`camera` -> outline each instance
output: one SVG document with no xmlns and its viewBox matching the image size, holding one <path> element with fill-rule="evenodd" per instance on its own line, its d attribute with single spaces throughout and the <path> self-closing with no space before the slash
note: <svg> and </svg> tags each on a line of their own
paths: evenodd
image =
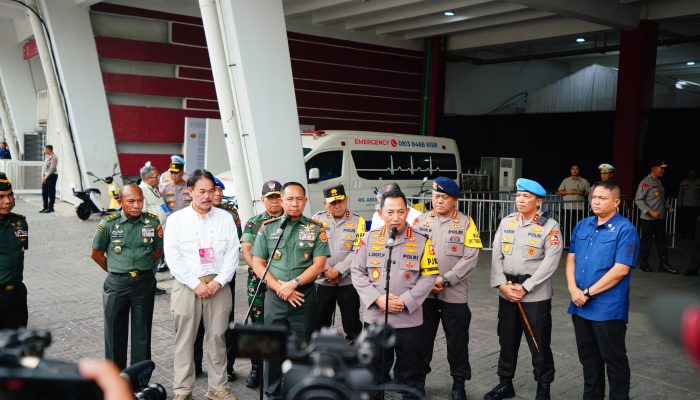
<svg viewBox="0 0 700 400">
<path fill-rule="evenodd" d="M 395 338 L 393 329 L 388 326 L 368 326 L 353 343 L 348 343 L 336 329 L 326 328 L 314 333 L 308 345 L 289 339 L 287 329 L 279 326 L 242 325 L 236 324 L 233 329 L 238 356 L 262 359 L 281 359 L 283 376 L 281 389 L 284 399 L 293 400 L 330 399 L 334 400 L 369 399 L 383 390 L 397 390 L 404 389 L 403 385 L 378 385 L 378 375 L 374 368 L 383 351 L 394 348 Z M 256 348 L 249 347 L 244 343 L 257 343 Z"/>
<path fill-rule="evenodd" d="M 76 364 L 42 359 L 44 351 L 51 343 L 51 335 L 49 331 L 21 329 L 17 330 L 0 330 L 0 398 L 4 400 L 33 400 L 56 399 L 86 400 L 103 399 L 103 393 L 94 381 L 87 380 L 80 375 Z M 158 400 L 166 400 L 166 390 L 159 384 L 147 384 L 156 365 L 149 360 L 131 366 L 122 372 L 122 376 L 128 380 L 137 399 Z"/>
</svg>

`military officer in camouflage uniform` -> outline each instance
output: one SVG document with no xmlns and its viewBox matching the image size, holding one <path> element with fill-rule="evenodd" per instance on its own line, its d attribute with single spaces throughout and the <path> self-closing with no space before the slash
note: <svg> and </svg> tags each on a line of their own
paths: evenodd
<svg viewBox="0 0 700 400">
<path fill-rule="evenodd" d="M 11 212 L 16 205 L 11 183 L 6 174 L 0 172 L 0 329 L 15 329 L 27 326 L 28 319 L 27 296 L 27 290 L 23 282 L 24 254 L 28 247 L 28 226 L 25 216 Z"/>
<path fill-rule="evenodd" d="M 640 211 L 641 236 L 640 249 L 640 261 L 639 268 L 646 272 L 652 272 L 648 259 L 651 248 L 652 238 L 655 242 L 657 251 L 660 259 L 659 271 L 675 274 L 679 271 L 669 265 L 666 228 L 666 216 L 668 211 L 672 211 L 666 199 L 664 187 L 659 179 L 663 176 L 668 165 L 662 161 L 653 163 L 649 174 L 639 184 L 635 197 L 635 203 Z"/>
<path fill-rule="evenodd" d="M 386 350 L 382 356 L 376 356 L 374 365 L 376 373 L 386 382 L 396 355 L 396 364 L 394 370 L 396 383 L 410 386 L 425 395 L 424 376 L 422 363 L 421 338 L 423 319 L 422 304 L 434 287 L 439 271 L 434 249 L 430 239 L 407 226 L 406 218 L 408 211 L 405 195 L 399 191 L 393 190 L 384 193 L 380 201 L 379 215 L 385 223 L 380 229 L 370 230 L 359 243 L 351 267 L 351 278 L 364 306 L 363 318 L 365 323 L 371 325 L 384 325 L 385 310 L 388 310 L 388 324 L 396 330 L 396 348 Z M 390 282 L 387 308 L 386 277 L 386 264 L 390 255 L 392 260 L 390 270 Z M 393 228 L 397 230 L 393 250 L 387 247 L 387 241 Z M 414 398 L 407 394 L 403 398 Z"/>
<path fill-rule="evenodd" d="M 127 365 L 128 328 L 131 323 L 131 364 L 151 359 L 151 332 L 156 282 L 153 270 L 154 265 L 163 253 L 163 231 L 159 219 L 153 214 L 142 211 L 144 199 L 141 189 L 135 184 L 125 185 L 118 201 L 123 209 L 120 213 L 111 215 L 103 219 L 98 226 L 93 241 L 91 258 L 108 274 L 103 286 L 104 319 L 105 333 L 105 358 L 112 360 L 123 370 Z"/>
<path fill-rule="evenodd" d="M 551 347 L 551 304 L 552 290 L 551 277 L 558 266 L 563 247 L 559 223 L 540 210 L 546 191 L 538 182 L 521 178 L 516 181 L 517 190 L 515 203 L 518 211 L 509 215 L 502 220 L 494 236 L 490 285 L 499 290 L 498 329 L 500 352 L 497 372 L 501 382 L 483 397 L 487 400 L 496 400 L 516 396 L 512 382 L 516 369 L 519 346 L 524 331 L 531 354 L 534 371 L 534 379 L 538 382 L 536 400 L 550 400 L 550 385 L 554 378 L 554 362 Z"/>
<path fill-rule="evenodd" d="M 247 289 L 248 307 L 253 303 L 250 317 L 253 324 L 263 324 L 262 314 L 263 310 L 264 288 L 262 288 L 257 298 L 254 299 L 256 289 L 260 281 L 253 271 L 253 260 L 252 249 L 257 233 L 263 225 L 264 222 L 272 218 L 281 216 L 283 212 L 281 194 L 282 184 L 271 179 L 263 184 L 261 195 L 261 201 L 266 210 L 262 213 L 250 218 L 245 225 L 241 239 L 242 255 L 248 267 Z M 246 379 L 246 386 L 250 388 L 255 388 L 259 386 L 260 377 L 259 369 L 260 361 L 251 359 L 251 371 L 249 375 Z"/>
<path fill-rule="evenodd" d="M 308 199 L 301 183 L 289 182 L 282 187 L 282 205 L 285 213 L 283 217 L 268 220 L 259 231 L 252 250 L 254 271 L 258 277 L 262 278 L 268 258 L 272 257 L 269 271 L 265 279 L 268 291 L 264 300 L 264 325 L 286 325 L 299 339 L 308 341 L 312 332 L 317 303 L 314 281 L 323 270 L 329 255 L 328 239 L 321 223 L 301 215 Z M 266 361 L 265 376 L 265 390 L 269 399 L 281 399 L 281 361 Z M 283 233 L 278 249 L 272 253 L 279 238 L 277 234 L 282 222 L 288 219 L 289 223 Z"/>
<path fill-rule="evenodd" d="M 447 346 L 447 357 L 450 367 L 450 373 L 453 379 L 452 400 L 466 400 L 466 393 L 464 387 L 465 381 L 471 378 L 468 347 L 471 313 L 468 303 L 468 290 L 467 279 L 475 269 L 482 244 L 474 221 L 468 216 L 458 211 L 457 206 L 460 193 L 458 186 L 451 178 L 439 177 L 433 181 L 432 200 L 433 210 L 423 214 L 414 226 L 414 230 L 428 236 L 434 245 L 439 267 L 440 274 L 431 293 L 423 304 L 423 342 L 421 347 L 424 352 L 422 359 L 425 375 L 429 373 L 438 326 L 442 320 Z"/>
<path fill-rule="evenodd" d="M 327 260 L 322 276 L 316 281 L 319 306 L 316 318 L 315 330 L 332 325 L 337 303 L 340 309 L 343 328 L 347 340 L 351 342 L 360 334 L 362 327 L 359 313 L 360 299 L 352 284 L 350 269 L 354 247 L 364 235 L 366 228 L 364 219 L 350 212 L 347 208 L 348 201 L 343 184 L 328 187 L 323 191 L 325 210 L 315 214 L 312 218 L 319 221 L 323 224 L 328 236 L 331 255 Z"/>
</svg>

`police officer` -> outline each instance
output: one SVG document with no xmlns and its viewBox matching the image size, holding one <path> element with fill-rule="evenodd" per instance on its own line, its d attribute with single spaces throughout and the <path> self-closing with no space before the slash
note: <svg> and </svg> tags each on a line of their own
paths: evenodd
<svg viewBox="0 0 700 400">
<path fill-rule="evenodd" d="M 551 277 L 557 267 L 562 254 L 561 234 L 559 223 L 540 210 L 546 191 L 538 182 L 522 178 L 517 180 L 516 207 L 518 212 L 510 214 L 502 220 L 494 237 L 490 285 L 499 289 L 498 329 L 500 349 L 498 368 L 500 383 L 483 397 L 487 400 L 496 400 L 516 396 L 512 382 L 516 370 L 519 345 L 524 331 L 531 354 L 534 371 L 534 379 L 538 382 L 536 400 L 550 400 L 550 385 L 554 378 L 554 363 L 551 348 L 551 304 L 552 290 Z"/>
<path fill-rule="evenodd" d="M 428 236 L 434 245 L 440 273 L 430 294 L 423 304 L 423 342 L 421 346 L 424 352 L 422 359 L 425 375 L 429 373 L 438 326 L 442 320 L 447 346 L 447 356 L 453 381 L 452 399 L 466 399 L 465 380 L 471 379 L 471 370 L 469 361 L 468 346 L 471 313 L 468 303 L 468 290 L 467 279 L 475 269 L 482 244 L 474 221 L 468 216 L 458 211 L 456 207 L 460 194 L 457 184 L 451 178 L 439 177 L 433 181 L 432 200 L 433 210 L 422 215 L 414 226 L 414 230 Z"/>
<path fill-rule="evenodd" d="M 160 188 L 161 194 L 166 204 L 171 212 L 175 212 L 188 206 L 191 201 L 191 197 L 187 189 L 187 184 L 184 178 L 184 163 L 176 162 L 172 162 L 168 170 L 171 179 L 165 182 Z"/>
<path fill-rule="evenodd" d="M 600 172 L 600 180 L 604 182 L 605 181 L 612 181 L 614 176 L 614 172 L 615 168 L 611 164 L 605 163 L 598 165 L 598 168 Z"/>
<path fill-rule="evenodd" d="M 353 342 L 363 329 L 359 314 L 360 300 L 358 295 L 352 284 L 350 269 L 354 247 L 365 234 L 365 220 L 349 211 L 347 207 L 348 201 L 343 184 L 327 187 L 323 192 L 325 210 L 318 212 L 312 217 L 322 223 L 327 232 L 331 256 L 327 260 L 322 276 L 316 281 L 317 285 L 318 307 L 315 330 L 332 325 L 337 303 L 340 309 L 343 329 L 349 342 Z"/>
<path fill-rule="evenodd" d="M 264 300 L 264 325 L 285 325 L 300 339 L 308 341 L 313 329 L 314 314 L 317 306 L 316 293 L 313 282 L 323 270 L 329 252 L 327 236 L 320 222 L 308 218 L 302 215 L 307 199 L 304 187 L 298 182 L 288 182 L 282 188 L 282 205 L 285 213 L 283 217 L 268 219 L 258 233 L 252 250 L 254 271 L 258 277 L 262 278 L 268 258 L 272 257 L 269 271 L 265 278 L 268 290 Z M 281 399 L 281 361 L 266 361 L 265 374 L 265 389 L 268 399 Z M 277 231 L 285 220 L 289 221 L 280 239 Z M 278 250 L 273 250 L 279 239 Z"/>
<path fill-rule="evenodd" d="M 15 329 L 27 326 L 28 319 L 27 296 L 27 290 L 23 282 L 24 254 L 28 247 L 28 226 L 25 216 L 11 212 L 15 205 L 15 200 L 12 185 L 5 173 L 0 172 L 0 329 Z"/>
<path fill-rule="evenodd" d="M 396 330 L 396 347 L 386 350 L 383 355 L 375 357 L 376 373 L 386 380 L 396 355 L 396 363 L 394 369 L 396 383 L 411 386 L 424 395 L 424 375 L 421 360 L 421 337 L 423 318 L 422 304 L 435 285 L 439 271 L 434 249 L 430 239 L 407 226 L 406 218 L 408 209 L 404 194 L 399 191 L 384 192 L 380 201 L 379 214 L 385 224 L 379 229 L 370 230 L 359 243 L 351 268 L 351 278 L 365 308 L 363 315 L 364 323 L 371 325 L 384 324 L 385 310 L 388 310 L 388 324 Z M 387 295 L 385 289 L 387 271 L 386 265 L 390 255 L 392 260 L 390 268 L 390 282 L 387 308 Z M 387 242 L 394 227 L 397 233 L 392 249 L 387 247 Z M 403 398 L 414 398 L 407 394 Z"/>
<path fill-rule="evenodd" d="M 131 323 L 131 364 L 151 359 L 151 333 L 156 281 L 153 272 L 153 266 L 163 253 L 163 232 L 159 219 L 153 214 L 142 211 L 144 199 L 141 189 L 135 183 L 124 186 L 118 201 L 122 208 L 120 213 L 111 215 L 103 219 L 98 226 L 93 239 L 91 258 L 108 274 L 103 286 L 105 341 L 105 358 L 113 360 L 120 369 L 125 369 L 127 361 L 127 347 L 129 326 Z"/>
<path fill-rule="evenodd" d="M 647 272 L 652 272 L 648 262 L 652 239 L 654 239 L 660 260 L 659 265 L 659 271 L 675 274 L 679 271 L 668 264 L 668 255 L 666 231 L 666 211 L 672 211 L 666 200 L 664 187 L 659 179 L 663 176 L 668 165 L 662 161 L 652 163 L 649 174 L 639 183 L 634 202 L 640 211 L 641 236 L 640 251 L 640 270 Z"/>
</svg>

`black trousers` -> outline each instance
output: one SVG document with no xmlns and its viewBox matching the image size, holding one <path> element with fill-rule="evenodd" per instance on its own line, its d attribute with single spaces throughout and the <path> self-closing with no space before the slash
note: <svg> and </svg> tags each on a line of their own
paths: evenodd
<svg viewBox="0 0 700 400">
<path fill-rule="evenodd" d="M 639 219 L 641 228 L 640 247 L 640 264 L 648 264 L 648 260 L 651 248 L 652 239 L 654 240 L 659 257 L 663 257 L 668 256 L 666 226 L 665 228 L 666 219 L 656 220 L 651 220 Z"/>
<path fill-rule="evenodd" d="M 551 299 L 537 302 L 521 302 L 522 306 L 539 346 L 539 352 L 535 346 L 524 322 L 517 303 L 514 303 L 499 297 L 498 326 L 499 343 L 501 348 L 498 365 L 498 375 L 503 379 L 512 379 L 516 373 L 517 359 L 521 338 L 524 332 L 531 354 L 534 377 L 535 381 L 549 383 L 553 382 L 555 371 L 552 351 L 550 346 L 552 325 L 551 314 Z"/>
<path fill-rule="evenodd" d="M 698 272 L 700 269 L 700 220 L 696 220 L 695 233 L 693 244 L 694 249 L 691 258 L 690 265 L 686 271 L 693 271 Z"/>
<path fill-rule="evenodd" d="M 42 191 L 43 209 L 52 209 L 54 208 L 56 192 L 56 186 L 58 175 L 54 173 L 48 176 L 45 182 L 42 182 Z"/>
<path fill-rule="evenodd" d="M 396 384 L 406 385 L 415 388 L 425 396 L 425 382 L 421 358 L 422 354 L 421 347 L 421 338 L 422 326 L 417 327 L 403 328 L 395 329 L 396 341 L 395 347 L 385 350 L 383 356 L 383 364 L 381 355 L 377 357 L 373 360 L 373 366 L 379 380 L 383 371 L 384 377 L 388 377 L 393 364 Z M 408 394 L 404 394 L 403 399 L 414 399 L 415 397 Z M 396 363 L 394 366 L 394 359 L 396 359 Z"/>
<path fill-rule="evenodd" d="M 319 330 L 323 327 L 327 327 L 332 326 L 337 303 L 340 309 L 342 323 L 343 329 L 346 334 L 346 340 L 353 342 L 357 336 L 361 333 L 362 325 L 359 312 L 360 306 L 360 298 L 353 284 L 341 286 L 332 286 L 316 285 L 318 303 L 318 307 L 314 327 L 314 331 Z"/>
<path fill-rule="evenodd" d="M 700 207 L 695 207 L 681 206 L 678 210 L 678 217 L 677 221 L 678 233 L 681 237 L 685 237 L 696 238 L 695 226 L 697 221 L 698 216 L 700 216 Z"/>
<path fill-rule="evenodd" d="M 28 322 L 27 293 L 26 286 L 21 282 L 15 285 L 14 289 L 6 291 L 4 288 L 6 284 L 0 288 L 0 329 L 17 329 L 21 327 L 26 327 Z"/>
<path fill-rule="evenodd" d="M 202 318 L 200 322 L 196 337 L 195 336 L 194 353 L 194 357 L 195 365 L 202 366 L 203 360 L 203 343 L 205 330 Z M 226 332 L 225 336 L 227 348 L 227 373 L 231 373 L 234 369 L 235 357 L 235 348 L 233 342 L 233 335 L 230 329 Z M 233 321 L 234 317 L 235 297 L 235 274 L 234 277 L 229 284 L 231 290 L 232 304 L 231 312 L 229 316 L 229 322 Z"/>
<path fill-rule="evenodd" d="M 423 304 L 423 322 L 421 336 L 422 340 L 421 347 L 423 354 L 421 358 L 425 376 L 431 372 L 430 364 L 433 356 L 434 343 L 439 325 L 441 321 L 445 333 L 447 348 L 447 359 L 450 366 L 450 373 L 453 377 L 471 379 L 471 369 L 469 361 L 468 345 L 469 339 L 469 329 L 471 318 L 471 311 L 467 303 L 459 304 L 449 303 L 433 298 L 427 298 Z"/>
<path fill-rule="evenodd" d="M 626 323 L 621 320 L 599 321 L 592 321 L 573 314 L 572 319 L 574 327 L 580 363 L 583 365 L 584 383 L 583 400 L 605 399 L 605 375 L 607 366 L 607 374 L 610 387 L 609 394 L 609 400 L 629 399 L 630 381 L 630 370 L 625 345 Z"/>
</svg>

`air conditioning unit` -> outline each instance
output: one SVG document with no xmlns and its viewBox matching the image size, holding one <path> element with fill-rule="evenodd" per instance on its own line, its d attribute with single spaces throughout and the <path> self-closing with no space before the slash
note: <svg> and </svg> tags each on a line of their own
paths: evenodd
<svg viewBox="0 0 700 400">
<path fill-rule="evenodd" d="M 36 107 L 37 117 L 37 121 L 38 125 L 46 125 L 48 120 L 49 110 L 49 90 L 44 90 L 37 93 L 37 103 Z"/>
</svg>

